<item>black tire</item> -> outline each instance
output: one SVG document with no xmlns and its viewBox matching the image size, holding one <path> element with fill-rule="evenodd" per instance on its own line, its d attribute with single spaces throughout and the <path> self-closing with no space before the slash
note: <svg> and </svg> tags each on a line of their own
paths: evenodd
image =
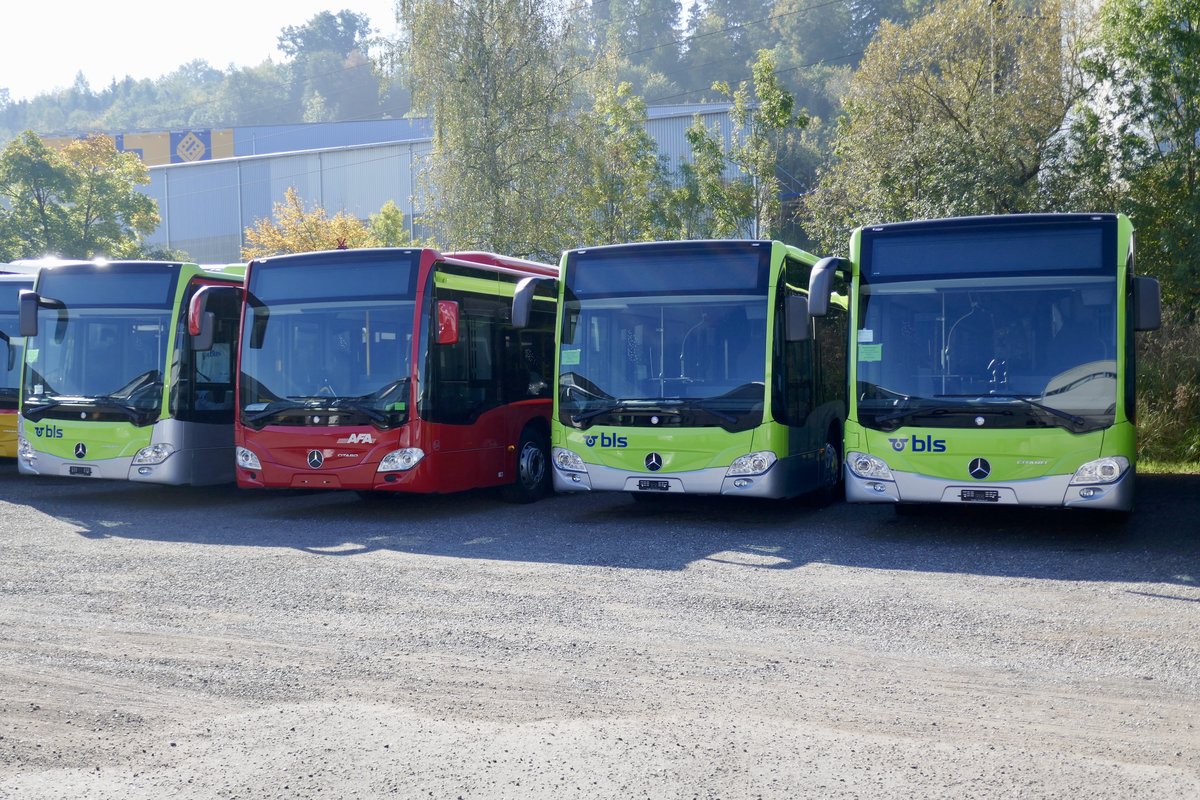
<svg viewBox="0 0 1200 800">
<path fill-rule="evenodd" d="M 835 430 L 831 430 L 825 445 L 827 463 L 831 461 L 831 467 L 832 473 L 831 482 L 820 488 L 817 492 L 818 503 L 822 506 L 832 505 L 845 500 L 845 486 L 840 439 Z"/>
<path fill-rule="evenodd" d="M 508 502 L 522 504 L 531 503 L 550 493 L 551 479 L 548 445 L 543 434 L 534 428 L 528 426 L 522 433 L 517 449 L 516 477 L 513 483 L 505 486 L 502 492 L 503 499 Z"/>
</svg>

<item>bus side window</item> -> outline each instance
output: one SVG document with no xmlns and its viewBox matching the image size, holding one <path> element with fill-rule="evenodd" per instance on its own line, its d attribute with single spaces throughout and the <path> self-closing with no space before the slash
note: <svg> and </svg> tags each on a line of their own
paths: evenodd
<svg viewBox="0 0 1200 800">
<path fill-rule="evenodd" d="M 786 259 L 783 280 L 777 291 L 774 360 L 773 412 L 776 420 L 782 424 L 799 427 L 805 423 L 814 406 L 816 388 L 814 362 L 814 342 L 812 338 L 804 341 L 790 342 L 786 340 L 783 323 L 786 296 L 807 285 L 808 272 L 800 262 Z"/>
</svg>

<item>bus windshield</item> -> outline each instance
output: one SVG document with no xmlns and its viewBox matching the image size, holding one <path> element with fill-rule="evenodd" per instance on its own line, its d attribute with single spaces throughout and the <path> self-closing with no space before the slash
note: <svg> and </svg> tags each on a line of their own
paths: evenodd
<svg viewBox="0 0 1200 800">
<path fill-rule="evenodd" d="M 242 423 L 256 429 L 268 425 L 331 425 L 372 424 L 383 429 L 402 424 L 408 419 L 415 285 L 420 251 L 407 254 L 342 261 L 335 265 L 314 256 L 272 258 L 251 268 L 241 354 L 240 406 Z"/>
<path fill-rule="evenodd" d="M 1106 427 L 1114 421 L 1117 394 L 1117 296 L 1113 277 L 1031 275 L 864 284 L 860 288 L 856 338 L 859 419 L 867 426 L 888 430 L 907 424 L 947 427 L 973 427 L 985 423 L 991 427 L 1059 426 L 1078 432 Z"/>
<path fill-rule="evenodd" d="M 745 429 L 761 423 L 765 394 L 768 291 L 770 247 L 744 243 L 674 243 L 583 250 L 569 255 L 560 353 L 559 414 L 562 423 L 581 429 L 593 424 L 660 424 L 663 414 L 670 414 L 671 424 Z"/>
<path fill-rule="evenodd" d="M 55 301 L 60 307 L 38 309 L 39 332 L 25 343 L 24 412 L 32 421 L 70 406 L 73 414 L 82 406 L 91 409 L 89 419 L 127 420 L 138 426 L 156 421 L 162 410 L 163 371 L 166 367 L 176 275 L 172 268 L 141 265 L 124 268 L 114 265 L 103 267 L 90 266 L 57 268 L 43 273 L 37 288 L 43 299 Z"/>
</svg>

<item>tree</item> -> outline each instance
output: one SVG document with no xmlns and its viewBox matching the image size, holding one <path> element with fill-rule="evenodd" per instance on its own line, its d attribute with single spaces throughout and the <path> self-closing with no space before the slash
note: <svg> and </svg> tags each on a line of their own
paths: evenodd
<svg viewBox="0 0 1200 800">
<path fill-rule="evenodd" d="M 659 223 L 656 203 L 667 189 L 666 168 L 658 154 L 657 145 L 646 129 L 646 104 L 642 98 L 634 95 L 629 83 L 613 84 L 608 77 L 612 70 L 605 70 L 598 74 L 594 106 L 590 111 L 580 115 L 579 126 L 583 134 L 588 174 L 581 188 L 583 215 L 580 221 L 580 243 L 594 245 L 659 239 L 668 236 Z"/>
<path fill-rule="evenodd" d="M 308 210 L 295 187 L 288 187 L 283 201 L 273 204 L 273 219 L 261 219 L 245 231 L 246 244 L 242 249 L 242 258 L 247 261 L 266 256 L 343 248 L 357 248 L 371 246 L 373 242 L 366 226 L 357 218 L 342 211 L 330 218 L 322 207 L 316 206 Z"/>
<path fill-rule="evenodd" d="M 390 247 L 405 246 L 411 243 L 410 231 L 406 224 L 405 215 L 394 200 L 388 200 L 382 207 L 378 213 L 370 216 L 368 229 L 371 246 Z"/>
<path fill-rule="evenodd" d="M 1080 19 L 1066 0 L 1047 0 L 1029 14 L 1013 3 L 986 4 L 975 0 L 947 0 L 906 27 L 884 22 L 853 79 L 845 102 L 846 116 L 833 142 L 833 161 L 806 202 L 806 222 L 825 250 L 843 249 L 846 232 L 857 225 L 896 220 L 970 214 L 1046 210 L 1046 195 L 1038 191 L 1047 157 L 1062 138 L 1069 113 L 1088 86 L 1079 68 Z"/>
<path fill-rule="evenodd" d="M 738 235 L 769 238 L 780 229 L 780 184 L 776 169 L 788 135 L 803 129 L 809 123 L 806 114 L 794 114 L 794 99 L 781 85 L 775 72 L 773 51 L 760 50 L 753 67 L 753 89 L 745 80 L 734 90 L 722 82 L 713 85 L 714 90 L 733 101 L 730 117 L 732 124 L 731 143 L 727 148 L 720 132 L 713 132 L 698 118 L 685 134 L 693 151 L 693 168 L 701 200 L 712 212 L 712 235 L 719 237 Z M 726 161 L 742 170 L 743 177 L 733 180 L 726 178 Z"/>
<path fill-rule="evenodd" d="M 1095 105 L 1105 116 L 1093 126 L 1105 136 L 1103 149 L 1115 181 L 1128 187 L 1128 209 L 1138 229 L 1138 255 L 1141 268 L 1162 278 L 1166 296 L 1192 314 L 1200 305 L 1200 176 L 1200 0 L 1110 0 L 1102 6 L 1095 52 L 1087 64 L 1100 81 Z"/>
<path fill-rule="evenodd" d="M 138 256 L 142 251 L 141 238 L 156 229 L 159 219 L 155 202 L 134 187 L 149 183 L 148 170 L 135 155 L 118 152 L 110 139 L 98 135 L 72 142 L 60 151 L 48 149 L 32 131 L 27 131 L 7 146 L 0 158 L 0 193 L 7 201 L 8 211 L 0 211 L 0 253 L 7 259 L 55 254 L 70 258 L 128 258 Z"/>
<path fill-rule="evenodd" d="M 416 107 L 429 110 L 434 124 L 433 146 L 423 173 L 427 193 L 428 218 L 439 242 L 450 249 L 486 249 L 519 256 L 554 257 L 564 248 L 577 213 L 581 168 L 573 153 L 574 126 L 569 117 L 571 93 L 570 70 L 560 57 L 567 42 L 561 19 L 536 0 L 486 0 L 465 4 L 450 0 L 404 0 L 400 12 L 407 37 L 407 61 Z"/>
</svg>

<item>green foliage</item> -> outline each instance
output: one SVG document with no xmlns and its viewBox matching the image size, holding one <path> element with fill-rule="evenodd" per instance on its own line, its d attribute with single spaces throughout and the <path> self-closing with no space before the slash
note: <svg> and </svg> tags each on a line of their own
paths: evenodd
<svg viewBox="0 0 1200 800">
<path fill-rule="evenodd" d="M 393 200 L 388 200 L 382 207 L 378 213 L 370 216 L 368 226 L 368 230 L 371 246 L 390 247 L 404 246 L 411 244 L 411 237 L 409 229 L 406 224 L 405 214 Z"/>
<path fill-rule="evenodd" d="M 568 242 L 579 213 L 578 201 L 582 179 L 580 160 L 572 155 L 575 124 L 570 120 L 570 72 L 559 56 L 566 50 L 566 31 L 545 4 L 528 0 L 492 0 L 461 4 L 452 0 L 407 0 L 400 9 L 407 36 L 407 66 L 416 103 L 432 115 L 434 127 L 433 148 L 424 171 L 428 220 L 446 249 L 485 249 L 520 256 L 555 258 Z"/>
<path fill-rule="evenodd" d="M 1068 114 L 1086 88 L 1074 61 L 1079 31 L 1059 0 L 1040 3 L 1033 14 L 1015 4 L 987 4 L 972 0 L 946 0 L 907 26 L 884 23 L 869 47 L 844 101 L 847 115 L 833 142 L 833 159 L 807 203 L 805 212 L 812 231 L 826 250 L 841 249 L 850 227 L 877 222 L 971 214 L 1047 210 L 1039 182 L 1050 145 L 1060 137 Z"/>
<path fill-rule="evenodd" d="M 141 255 L 141 237 L 153 231 L 160 221 L 154 201 L 134 189 L 149 182 L 147 167 L 134 155 L 118 152 L 110 139 L 98 135 L 73 142 L 60 151 L 48 149 L 35 134 L 29 130 L 7 146 L 0 156 L 0 194 L 7 202 L 8 209 L 0 209 L 0 256 L 7 260 L 53 254 L 69 258 L 131 258 Z"/>
<path fill-rule="evenodd" d="M 607 78 L 608 73 L 603 73 L 597 85 L 593 109 L 579 116 L 580 153 L 585 162 L 586 176 L 580 188 L 581 216 L 579 223 L 579 244 L 591 245 L 653 240 L 670 237 L 662 224 L 658 207 L 669 187 L 666 167 L 658 153 L 656 144 L 645 128 L 646 108 L 644 100 L 634 95 L 629 83 L 612 84 Z"/>
<path fill-rule="evenodd" d="M 1200 324 L 1176 308 L 1165 316 L 1163 327 L 1159 331 L 1139 335 L 1138 350 L 1138 397 L 1139 457 L 1170 461 L 1200 461 Z"/>
<path fill-rule="evenodd" d="M 1111 140 L 1106 151 L 1117 164 L 1111 172 L 1128 190 L 1126 207 L 1137 223 L 1140 269 L 1161 278 L 1166 299 L 1193 314 L 1200 309 L 1200 172 L 1200 0 L 1110 0 L 1101 7 L 1099 31 L 1089 67 L 1100 82 L 1096 105 L 1106 111 L 1103 121 Z"/>
<path fill-rule="evenodd" d="M 706 234 L 716 237 L 749 236 L 756 238 L 772 238 L 781 226 L 780 182 L 776 170 L 787 138 L 807 126 L 808 117 L 794 114 L 794 98 L 782 86 L 775 72 L 773 51 L 761 50 L 753 68 L 753 90 L 745 80 L 734 90 L 724 83 L 714 84 L 713 90 L 733 101 L 730 117 L 732 123 L 731 144 L 727 147 L 719 131 L 714 132 L 698 117 L 686 133 L 693 155 L 692 176 L 696 182 L 700 201 L 710 212 L 710 227 Z M 743 176 L 735 180 L 726 176 L 726 161 L 742 169 Z"/>
</svg>

